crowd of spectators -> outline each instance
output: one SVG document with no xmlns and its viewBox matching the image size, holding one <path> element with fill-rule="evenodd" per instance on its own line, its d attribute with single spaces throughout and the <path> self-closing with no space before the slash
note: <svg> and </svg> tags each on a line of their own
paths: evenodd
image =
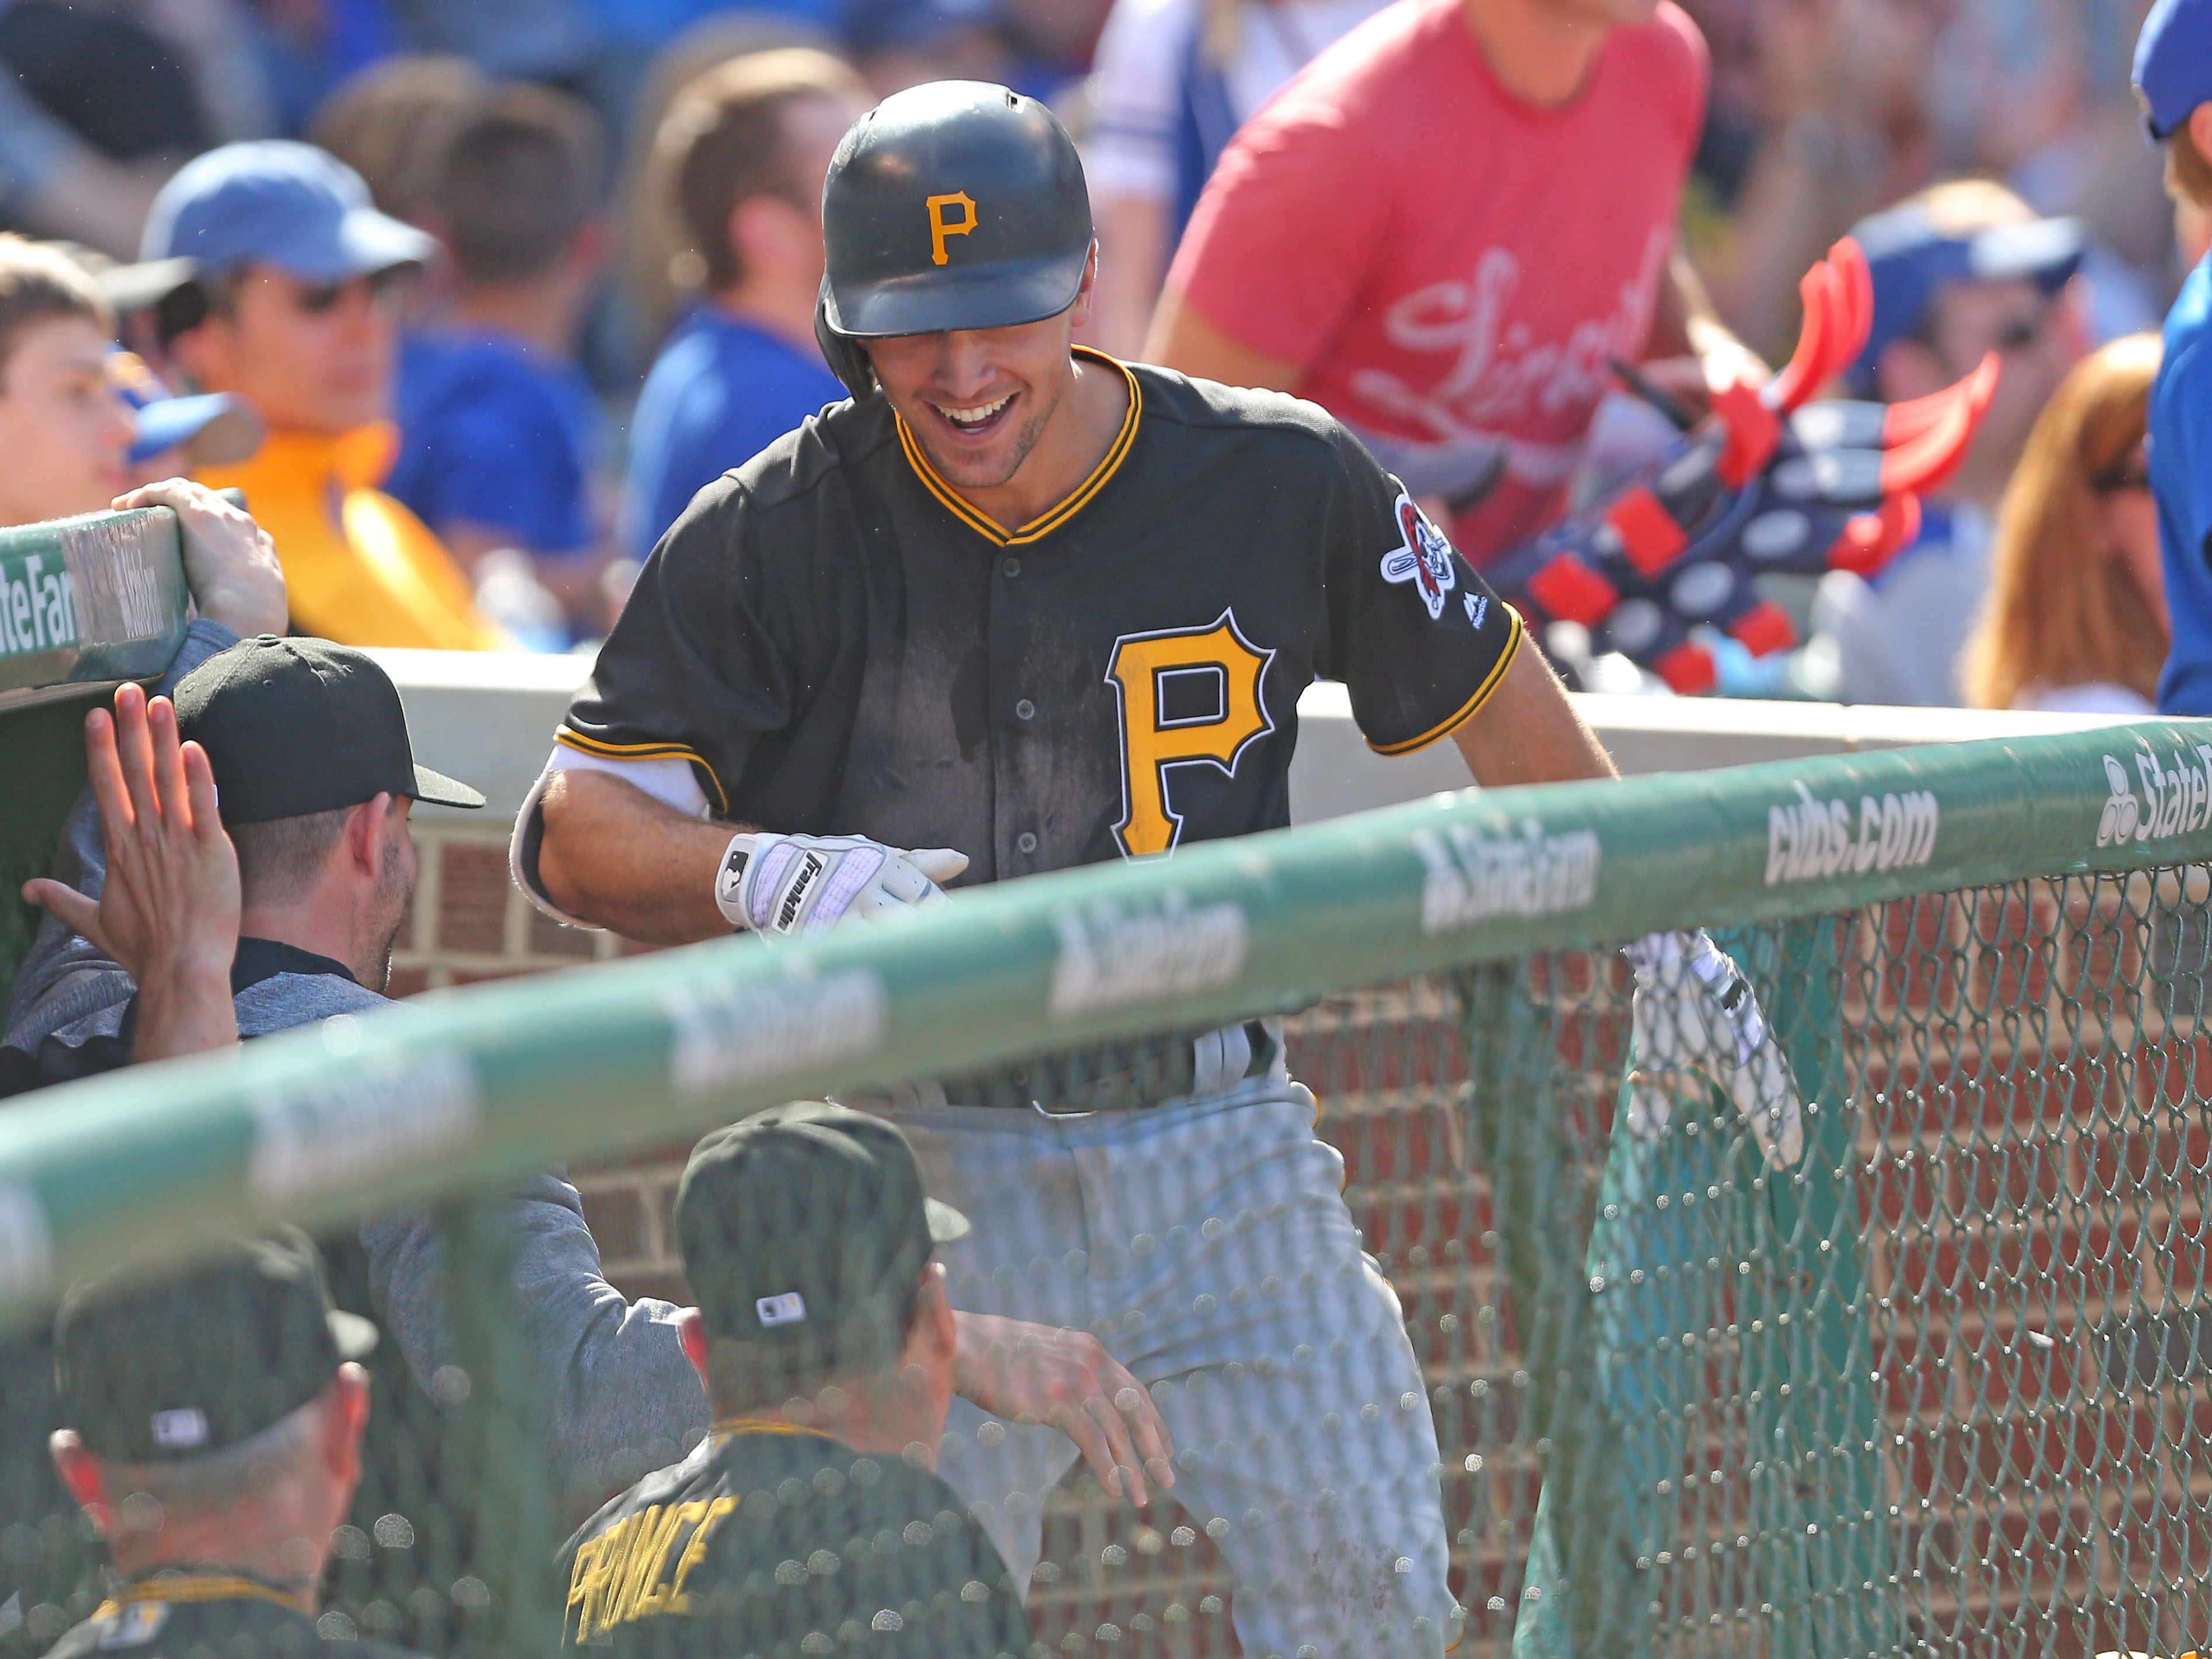
<svg viewBox="0 0 2212 1659">
<path fill-rule="evenodd" d="M 1801 273 L 1837 235 L 1856 230 L 1875 276 L 1875 333 L 1837 394 L 1904 402 L 1957 379 L 1994 349 L 2003 374 L 1974 448 L 1909 547 L 1878 575 L 1775 587 L 1811 647 L 1759 663 L 1721 641 L 1723 691 L 1925 704 L 1966 701 L 1965 638 L 1990 605 L 1991 533 L 2037 414 L 2087 351 L 2156 325 L 2212 228 L 2184 191 L 2172 207 L 2129 77 L 2143 0 L 1686 0 L 1657 20 L 1547 36 L 1528 0 L 15 0 L 0 8 L 0 223 L 64 245 L 105 294 L 28 343 L 0 401 L 9 431 L 0 500 L 13 520 L 82 509 L 151 461 L 246 492 L 284 558 L 298 627 L 353 643 L 568 650 L 604 636 L 641 560 L 698 489 L 841 393 L 813 341 L 820 181 L 839 132 L 875 98 L 926 78 L 992 78 L 1051 100 L 1082 141 L 1102 250 L 1094 342 L 1205 374 L 1300 391 L 1354 423 L 1480 562 L 1557 515 L 1663 434 L 1606 362 L 1639 360 L 1686 400 L 1789 353 Z M 100 333 L 131 347 L 108 370 L 137 415 L 78 394 L 73 428 L 56 411 L 88 385 Z M 1613 659 L 1592 683 L 1655 690 L 1659 682 Z"/>
</svg>

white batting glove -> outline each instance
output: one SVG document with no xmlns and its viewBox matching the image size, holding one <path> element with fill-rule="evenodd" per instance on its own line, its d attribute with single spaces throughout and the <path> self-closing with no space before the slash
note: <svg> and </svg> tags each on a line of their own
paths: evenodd
<svg viewBox="0 0 2212 1659">
<path fill-rule="evenodd" d="M 1667 1126 L 1674 1095 L 1700 1086 L 1694 1079 L 1700 1076 L 1726 1091 L 1749 1127 L 1768 1165 L 1779 1170 L 1795 1164 L 1804 1151 L 1803 1103 L 1788 1059 L 1771 1031 L 1741 969 L 1701 930 L 1654 933 L 1623 949 L 1636 977 L 1632 1019 L 1638 1067 L 1631 1075 L 1627 1120 L 1632 1133 L 1655 1139 Z"/>
<path fill-rule="evenodd" d="M 716 905 L 734 927 L 775 934 L 817 933 L 849 918 L 866 920 L 946 901 L 939 884 L 956 878 L 969 862 L 965 854 L 949 848 L 900 850 L 858 836 L 829 837 L 750 832 L 734 836 L 722 859 L 715 885 Z"/>
</svg>

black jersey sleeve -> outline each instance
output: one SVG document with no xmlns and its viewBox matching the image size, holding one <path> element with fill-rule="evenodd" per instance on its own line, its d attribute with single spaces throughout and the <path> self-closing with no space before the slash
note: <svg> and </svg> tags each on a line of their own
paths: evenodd
<svg viewBox="0 0 2212 1659">
<path fill-rule="evenodd" d="M 650 555 L 617 621 L 556 736 L 563 745 L 611 759 L 687 759 L 718 816 L 728 816 L 732 793 L 757 741 L 789 726 L 794 714 L 793 653 L 803 650 L 810 629 L 781 613 L 780 592 L 757 548 L 751 506 L 740 483 L 726 478 L 702 493 Z"/>
<path fill-rule="evenodd" d="M 1332 499 L 1327 536 L 1327 649 L 1317 670 L 1348 687 L 1354 717 L 1370 747 L 1389 756 L 1410 752 L 1443 737 L 1482 706 L 1502 680 L 1523 638 L 1521 620 L 1485 583 L 1422 512 L 1397 478 L 1385 471 L 1352 434 L 1338 427 L 1335 436 L 1341 485 Z"/>
</svg>

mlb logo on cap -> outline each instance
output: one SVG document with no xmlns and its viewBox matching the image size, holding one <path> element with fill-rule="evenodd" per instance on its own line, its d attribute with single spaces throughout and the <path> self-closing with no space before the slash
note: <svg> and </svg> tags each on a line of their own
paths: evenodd
<svg viewBox="0 0 2212 1659">
<path fill-rule="evenodd" d="M 763 1327 L 771 1328 L 803 1322 L 806 1316 L 806 1306 L 802 1294 L 796 1291 L 758 1298 L 755 1302 L 757 1314 Z"/>
<path fill-rule="evenodd" d="M 181 1450 L 198 1447 L 205 1443 L 209 1437 L 209 1426 L 205 1413 L 197 1407 L 185 1407 L 157 1412 L 152 1414 L 149 1425 L 154 1443 L 167 1449 Z"/>
</svg>

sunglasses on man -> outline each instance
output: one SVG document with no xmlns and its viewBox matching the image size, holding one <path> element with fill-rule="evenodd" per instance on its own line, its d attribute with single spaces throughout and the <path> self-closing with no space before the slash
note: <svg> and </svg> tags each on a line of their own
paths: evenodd
<svg viewBox="0 0 2212 1659">
<path fill-rule="evenodd" d="M 304 286 L 295 291 L 293 302 L 295 309 L 307 315 L 325 315 L 338 305 L 356 281 L 365 282 L 371 303 L 381 301 L 393 289 L 402 276 L 403 268 L 395 267 L 338 283 Z"/>
</svg>

